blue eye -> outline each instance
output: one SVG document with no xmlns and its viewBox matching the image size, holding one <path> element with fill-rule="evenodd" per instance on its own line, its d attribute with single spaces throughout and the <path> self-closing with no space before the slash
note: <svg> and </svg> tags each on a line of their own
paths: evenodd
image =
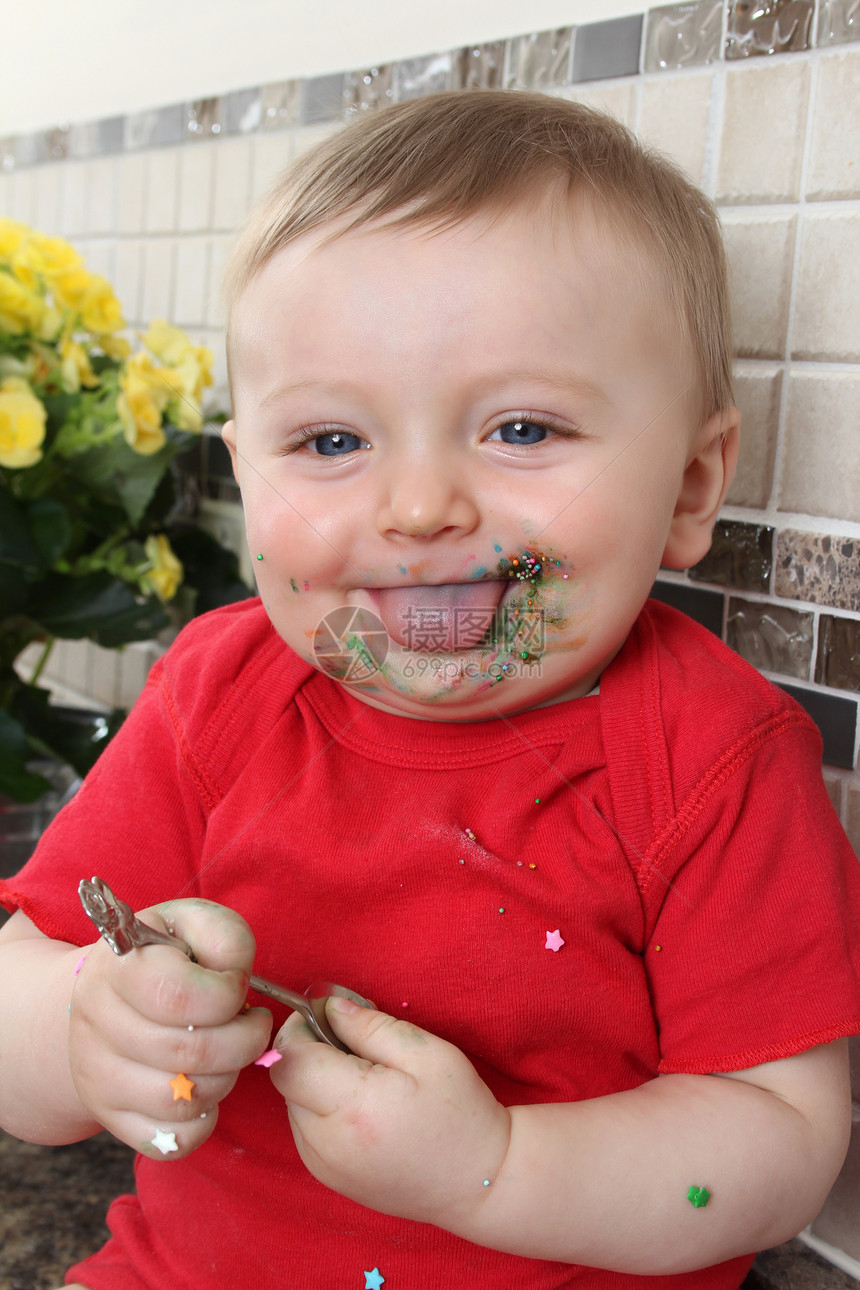
<svg viewBox="0 0 860 1290">
<path fill-rule="evenodd" d="M 346 455 L 360 449 L 364 442 L 360 437 L 354 434 L 345 432 L 331 432 L 315 436 L 308 441 L 308 446 L 318 454 L 332 456 Z"/>
<path fill-rule="evenodd" d="M 548 431 L 547 427 L 536 422 L 524 420 L 514 420 L 502 424 L 493 431 L 490 437 L 509 444 L 531 445 L 541 442 L 547 437 Z"/>
</svg>

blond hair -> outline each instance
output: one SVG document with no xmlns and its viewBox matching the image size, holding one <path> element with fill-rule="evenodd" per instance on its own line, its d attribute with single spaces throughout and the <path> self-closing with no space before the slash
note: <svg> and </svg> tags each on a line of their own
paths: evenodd
<svg viewBox="0 0 860 1290">
<path fill-rule="evenodd" d="M 225 287 L 229 323 L 235 304 L 249 282 L 280 249 L 308 232 L 336 223 L 335 235 L 385 217 L 398 225 L 452 226 L 484 210 L 506 211 L 553 188 L 589 195 L 614 224 L 650 254 L 692 346 L 699 370 L 702 417 L 732 405 L 731 333 L 725 257 L 718 220 L 712 204 L 667 158 L 645 147 L 619 122 L 582 104 L 538 94 L 487 90 L 445 93 L 399 103 L 365 115 L 306 154 L 282 175 L 254 212 L 228 264 Z"/>
</svg>

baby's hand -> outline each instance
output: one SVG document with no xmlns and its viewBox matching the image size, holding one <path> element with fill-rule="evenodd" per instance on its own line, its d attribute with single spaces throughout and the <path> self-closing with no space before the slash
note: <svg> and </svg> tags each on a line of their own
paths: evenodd
<svg viewBox="0 0 860 1290">
<path fill-rule="evenodd" d="M 176 936 L 191 944 L 200 963 L 194 964 L 180 951 L 151 944 L 118 958 L 102 940 L 89 948 L 75 981 L 70 1010 L 69 1059 L 77 1094 L 91 1115 L 115 1136 L 145 1154 L 160 1159 L 185 1157 L 210 1136 L 218 1119 L 218 1104 L 234 1086 L 240 1070 L 263 1054 L 271 1031 L 271 1013 L 262 1007 L 242 1012 L 255 950 L 254 936 L 244 919 L 226 907 L 200 900 L 180 900 L 142 911 L 141 920 L 166 932 L 165 916 Z M 180 1074 L 193 1083 L 193 1089 L 176 1077 Z"/>
<path fill-rule="evenodd" d="M 280 1030 L 275 1044 L 284 1058 L 270 1069 L 273 1082 L 287 1100 L 295 1143 L 304 1163 L 316 1178 L 336 1191 L 375 1210 L 456 1230 L 466 1227 L 470 1217 L 484 1201 L 505 1158 L 510 1130 L 509 1112 L 497 1102 L 464 1054 L 451 1044 L 402 1020 L 332 997 L 326 1011 L 334 1030 L 356 1055 L 349 1055 L 314 1040 L 307 1025 L 295 1013 Z"/>
</svg>

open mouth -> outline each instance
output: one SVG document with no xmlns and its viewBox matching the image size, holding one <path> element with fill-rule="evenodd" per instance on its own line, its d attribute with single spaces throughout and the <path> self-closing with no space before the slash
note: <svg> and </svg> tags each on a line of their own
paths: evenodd
<svg viewBox="0 0 860 1290">
<path fill-rule="evenodd" d="M 381 588 L 375 593 L 378 598 L 377 612 L 390 638 L 407 649 L 450 652 L 475 648 L 483 641 L 495 622 L 502 596 L 508 586 L 508 580 L 497 580 Z"/>
</svg>

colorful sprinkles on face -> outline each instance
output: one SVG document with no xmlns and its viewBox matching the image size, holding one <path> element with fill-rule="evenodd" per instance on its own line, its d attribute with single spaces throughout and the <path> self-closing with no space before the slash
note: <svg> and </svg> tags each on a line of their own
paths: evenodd
<svg viewBox="0 0 860 1290">
<path fill-rule="evenodd" d="M 506 608 L 503 621 L 495 626 L 495 643 L 510 646 L 521 645 L 516 655 L 522 664 L 528 666 L 540 662 L 541 654 L 525 647 L 535 635 L 534 624 L 535 615 L 544 612 L 538 608 L 541 602 L 537 597 L 541 582 L 550 572 L 554 573 L 562 567 L 561 560 L 548 556 L 543 552 L 530 549 L 501 558 L 497 567 L 498 577 L 523 584 L 525 600 Z M 495 685 L 510 672 L 516 675 L 516 669 L 505 664 L 492 679 Z M 542 630 L 539 649 L 544 647 Z M 496 543 L 495 548 L 498 552 L 500 548 Z"/>
</svg>

